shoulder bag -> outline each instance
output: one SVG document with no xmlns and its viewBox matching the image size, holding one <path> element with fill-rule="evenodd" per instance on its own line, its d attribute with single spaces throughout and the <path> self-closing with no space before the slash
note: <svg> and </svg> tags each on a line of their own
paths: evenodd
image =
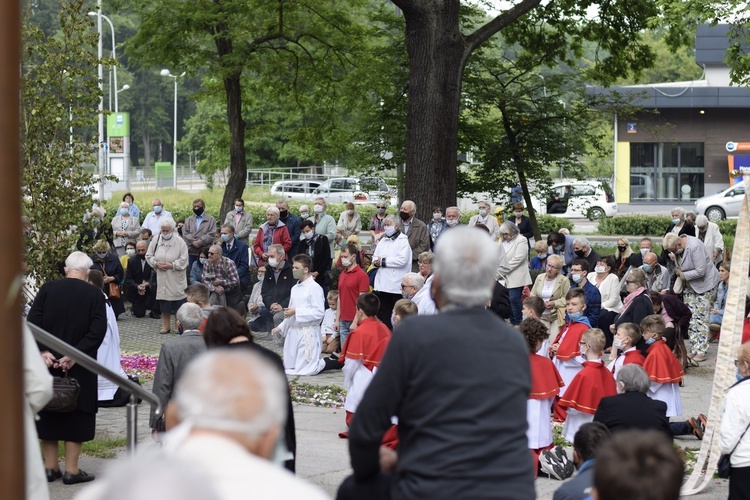
<svg viewBox="0 0 750 500">
<path fill-rule="evenodd" d="M 731 474 L 731 455 L 736 449 L 741 442 L 750 427 L 750 423 L 742 433 L 742 434 L 730 453 L 726 454 L 722 454 L 719 459 L 717 466 L 717 474 L 719 478 L 725 479 L 730 478 Z"/>
</svg>

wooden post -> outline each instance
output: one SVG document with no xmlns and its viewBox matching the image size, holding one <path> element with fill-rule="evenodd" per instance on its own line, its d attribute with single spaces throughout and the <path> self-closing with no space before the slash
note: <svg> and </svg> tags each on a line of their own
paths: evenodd
<svg viewBox="0 0 750 500">
<path fill-rule="evenodd" d="M 0 159 L 0 210 L 6 222 L 3 257 L 0 261 L 0 325 L 0 343 L 3 347 L 3 361 L 0 365 L 0 455 L 0 482 L 3 499 L 20 500 L 25 499 L 23 397 L 23 365 L 19 279 L 22 248 L 21 228 L 20 169 L 19 83 L 21 53 L 20 40 L 21 17 L 19 0 L 7 0 L 0 3 Z"/>
</svg>

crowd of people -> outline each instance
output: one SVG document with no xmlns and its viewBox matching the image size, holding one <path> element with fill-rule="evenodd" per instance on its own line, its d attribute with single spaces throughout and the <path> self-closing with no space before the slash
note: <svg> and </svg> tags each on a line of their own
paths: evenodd
<svg viewBox="0 0 750 500">
<path fill-rule="evenodd" d="M 164 448 L 195 464 L 206 464 L 202 453 L 222 449 L 242 463 L 259 467 L 258 458 L 277 463 L 294 472 L 296 456 L 295 430 L 288 385 L 270 379 L 342 369 L 346 391 L 345 411 L 354 475 L 342 484 L 337 498 L 481 497 L 488 491 L 504 491 L 507 498 L 533 498 L 533 480 L 539 473 L 562 480 L 580 472 L 555 498 L 585 498 L 592 486 L 602 499 L 618 479 L 599 467 L 608 460 L 640 463 L 639 454 L 651 453 L 662 472 L 644 471 L 644 484 L 659 484 L 660 498 L 677 498 L 682 475 L 664 441 L 688 433 L 701 440 L 707 420 L 703 414 L 681 421 L 680 385 L 686 369 L 705 361 L 709 343 L 720 333 L 730 271 L 717 226 L 698 216 L 692 224 L 683 209 L 675 209 L 657 254 L 653 239 L 642 237 L 636 250 L 625 237 L 617 238 L 615 255 L 600 255 L 587 238 L 556 231 L 536 242 L 522 203 L 515 203 L 509 219 L 499 221 L 486 201 L 464 226 L 458 207 L 433 207 L 428 223 L 418 220 L 416 203 L 406 199 L 395 214 L 386 214 L 387 202 L 378 202 L 370 224 L 371 247 L 359 241 L 363 221 L 350 202 L 336 224 L 323 197 L 293 215 L 285 199 L 266 209 L 266 220 L 256 227 L 241 198 L 219 227 L 200 198 L 192 202 L 193 215 L 177 223 L 157 198 L 140 224 L 140 211 L 128 192 L 107 229 L 102 208 L 93 210 L 80 242 L 92 242 L 92 255 L 74 251 L 65 263 L 66 279 L 42 285 L 27 318 L 88 354 L 119 367 L 117 316 L 125 313 L 162 320 L 160 334 L 179 333 L 163 342 L 152 390 L 171 411 L 149 422 L 156 433 L 170 428 Z M 114 391 L 91 375 L 70 360 L 41 347 L 45 366 L 71 373 L 82 383 L 77 410 L 66 414 L 42 412 L 38 426 L 47 478 L 73 484 L 94 479 L 76 466 L 81 442 L 92 439 L 97 401 L 114 399 Z M 750 376 L 750 344 L 744 344 L 737 361 L 739 386 L 730 390 L 726 412 L 734 414 L 732 426 L 722 426 L 722 450 L 733 451 L 732 466 L 743 479 L 750 472 L 749 439 L 742 432 L 750 417 L 742 383 Z M 573 446 L 573 457 L 552 442 L 555 422 L 562 424 L 562 434 Z M 267 335 L 284 344 L 281 357 L 252 342 Z M 260 398 L 254 405 L 238 405 L 231 384 Z M 66 472 L 59 471 L 57 444 L 66 441 Z M 204 354 L 208 348 L 249 347 L 248 352 Z M 732 480 L 736 498 L 749 498 L 746 485 Z M 206 381 L 215 379 L 227 391 L 210 394 Z M 222 487 L 225 498 L 239 498 L 237 485 Z M 307 491 L 303 482 L 289 482 L 290 491 Z M 205 469 L 218 477 L 226 472 L 217 464 Z M 215 411 L 198 404 L 196 398 L 211 399 Z"/>
</svg>

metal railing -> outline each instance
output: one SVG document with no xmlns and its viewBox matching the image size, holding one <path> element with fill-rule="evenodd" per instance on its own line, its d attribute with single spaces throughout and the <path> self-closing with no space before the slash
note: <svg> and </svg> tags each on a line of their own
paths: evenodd
<svg viewBox="0 0 750 500">
<path fill-rule="evenodd" d="M 100 364 L 94 359 L 63 341 L 41 328 L 27 321 L 28 326 L 37 342 L 59 353 L 68 357 L 86 369 L 109 380 L 130 394 L 130 400 L 127 406 L 126 416 L 127 420 L 127 432 L 126 436 L 127 448 L 130 454 L 134 454 L 137 444 L 137 423 L 138 397 L 147 402 L 155 411 L 156 419 L 160 417 L 163 411 L 162 404 L 156 395 L 106 367 Z"/>
</svg>

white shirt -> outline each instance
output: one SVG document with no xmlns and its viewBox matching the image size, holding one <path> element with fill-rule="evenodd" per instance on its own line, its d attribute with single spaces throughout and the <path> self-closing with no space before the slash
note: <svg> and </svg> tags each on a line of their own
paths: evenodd
<svg viewBox="0 0 750 500">
<path fill-rule="evenodd" d="M 160 224 L 162 221 L 168 218 L 172 219 L 172 215 L 169 211 L 162 209 L 162 211 L 158 216 L 152 211 L 147 214 L 141 226 L 142 229 L 148 228 L 152 231 L 152 235 L 157 235 L 161 231 Z"/>
<path fill-rule="evenodd" d="M 431 287 L 434 275 L 432 273 L 427 279 L 422 287 L 414 296 L 412 300 L 417 306 L 419 315 L 434 315 L 439 313 L 431 294 Z"/>
<path fill-rule="evenodd" d="M 723 414 L 721 423 L 719 448 L 721 453 L 725 454 L 730 453 L 739 440 L 740 443 L 731 455 L 731 465 L 736 468 L 745 467 L 750 467 L 750 430 L 743 435 L 740 442 L 740 437 L 750 423 L 750 380 L 746 380 L 728 389 L 724 403 Z"/>
<path fill-rule="evenodd" d="M 376 275 L 374 286 L 374 290 L 384 292 L 396 294 L 401 294 L 401 284 L 403 276 L 411 271 L 412 259 L 412 253 L 408 238 L 403 232 L 400 232 L 397 237 L 393 238 L 385 236 L 380 239 L 374 253 L 373 258 L 381 258 L 381 266 Z M 382 266 L 383 261 L 386 267 Z"/>
<path fill-rule="evenodd" d="M 602 282 L 598 284 L 594 281 L 595 285 L 599 291 L 601 296 L 601 308 L 611 311 L 619 312 L 623 305 L 620 296 L 620 281 L 615 274 L 610 273 Z"/>
</svg>

